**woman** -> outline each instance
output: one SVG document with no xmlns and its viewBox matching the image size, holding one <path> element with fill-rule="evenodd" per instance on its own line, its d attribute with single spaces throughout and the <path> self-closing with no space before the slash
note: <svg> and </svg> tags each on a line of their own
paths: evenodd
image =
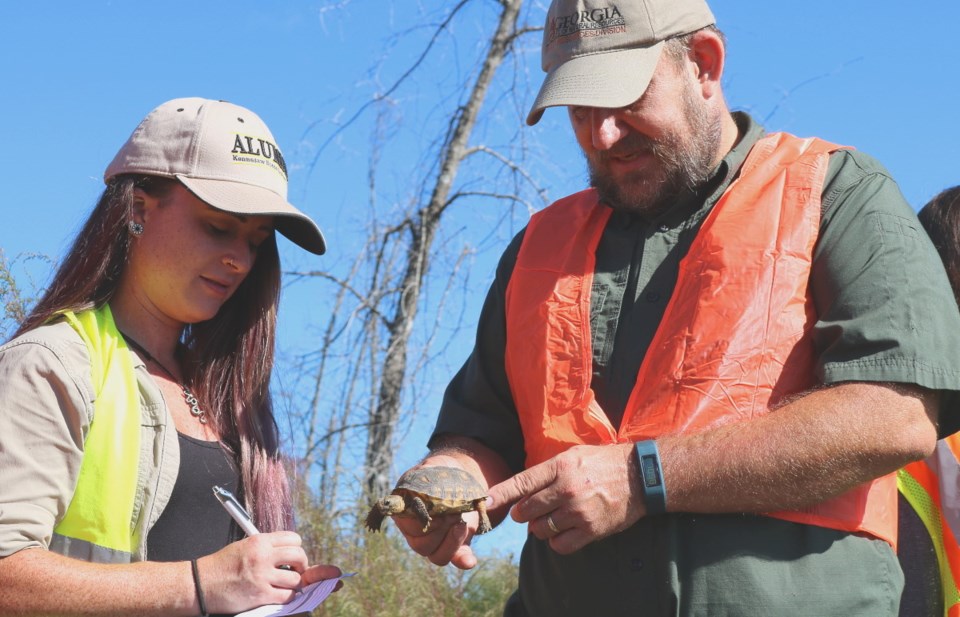
<svg viewBox="0 0 960 617">
<path fill-rule="evenodd" d="M 898 554 L 905 576 L 905 584 L 900 611 L 900 617 L 960 617 L 960 483 L 960 434 L 955 426 L 941 426 L 941 432 L 950 435 L 938 441 L 935 452 L 925 460 L 912 463 L 898 472 L 898 486 L 900 491 L 899 518 L 900 541 Z M 918 217 L 941 257 L 956 298 L 960 304 L 960 185 L 945 190 L 936 196 L 919 211 Z M 946 404 L 953 408 L 960 404 L 955 397 Z M 944 417 L 957 417 L 953 414 Z"/>
<path fill-rule="evenodd" d="M 138 126 L 104 173 L 106 188 L 46 292 L 10 342 L 0 348 L 0 582 L 0 614 L 185 615 L 240 612 L 263 604 L 287 602 L 301 586 L 341 574 L 334 566 L 309 566 L 298 535 L 292 532 L 291 506 L 268 389 L 272 366 L 280 273 L 274 229 L 315 255 L 326 251 L 323 236 L 313 221 L 286 201 L 287 183 L 284 159 L 267 126 L 252 111 L 224 102 L 192 98 L 169 101 L 152 111 Z M 239 496 L 262 534 L 244 537 L 213 495 L 212 486 L 221 485 Z"/>
</svg>

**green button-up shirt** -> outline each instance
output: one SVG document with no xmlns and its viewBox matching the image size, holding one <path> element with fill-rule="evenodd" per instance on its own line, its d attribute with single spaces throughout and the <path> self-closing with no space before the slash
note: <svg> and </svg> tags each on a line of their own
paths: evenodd
<svg viewBox="0 0 960 617">
<path fill-rule="evenodd" d="M 671 514 L 643 519 L 627 531 L 591 544 L 573 555 L 559 556 L 531 535 L 521 558 L 520 591 L 508 607 L 508 615 L 895 615 L 903 576 L 887 543 L 761 516 Z M 819 316 L 813 333 L 818 352 L 817 377 L 824 384 L 852 381 L 903 382 L 943 391 L 960 391 L 960 316 L 940 259 L 888 172 L 872 157 L 846 149 L 832 154 L 822 195 L 822 217 L 809 288 Z M 614 425 L 618 425 L 641 363 L 660 322 L 678 276 L 678 266 L 707 214 L 737 175 L 750 149 L 765 132 L 745 114 L 735 114 L 740 137 L 703 189 L 680 198 L 672 209 L 652 220 L 620 211 L 613 214 L 598 246 L 591 305 L 594 393 Z M 474 351 L 447 389 L 434 433 L 470 436 L 493 448 L 516 472 L 524 467 L 523 437 L 503 365 L 505 349 L 505 294 L 523 235 L 521 231 L 504 253 L 482 311 Z"/>
</svg>

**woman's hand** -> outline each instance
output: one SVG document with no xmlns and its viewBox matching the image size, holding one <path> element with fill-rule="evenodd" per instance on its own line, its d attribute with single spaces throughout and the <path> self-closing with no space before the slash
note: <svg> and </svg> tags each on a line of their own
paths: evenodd
<svg viewBox="0 0 960 617">
<path fill-rule="evenodd" d="M 309 567 L 302 573 L 301 582 L 302 587 L 324 580 L 336 578 L 342 575 L 341 569 L 335 566 L 329 565 L 314 565 Z M 343 585 L 343 581 L 338 581 L 334 589 L 334 592 L 340 589 Z"/>
<path fill-rule="evenodd" d="M 198 559 L 200 582 L 205 598 L 207 608 L 210 613 L 235 613 L 267 604 L 282 604 L 291 600 L 303 583 L 301 578 L 318 576 L 317 580 L 330 576 L 322 576 L 330 566 L 318 566 L 308 569 L 308 561 L 298 534 L 286 531 L 254 535 L 233 543 L 211 555 Z M 290 566 L 289 570 L 279 566 Z"/>
</svg>

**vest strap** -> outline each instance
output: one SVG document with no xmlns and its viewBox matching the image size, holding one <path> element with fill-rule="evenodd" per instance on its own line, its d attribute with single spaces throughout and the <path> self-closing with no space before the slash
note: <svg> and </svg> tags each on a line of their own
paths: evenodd
<svg viewBox="0 0 960 617">
<path fill-rule="evenodd" d="M 132 554 L 128 551 L 111 549 L 83 540 L 66 536 L 55 532 L 52 537 L 49 549 L 61 555 L 89 562 L 120 564 L 132 562 Z"/>
<path fill-rule="evenodd" d="M 114 322 L 109 306 L 105 304 L 102 308 L 75 313 L 67 310 L 63 316 L 85 343 L 91 363 L 91 376 L 95 395 L 93 420 L 84 439 L 84 451 L 76 489 L 66 512 L 53 531 L 60 539 L 51 545 L 52 549 L 85 559 L 113 563 L 118 559 L 129 561 L 137 542 L 134 507 L 138 485 L 141 423 L 139 393 L 131 355 Z"/>
</svg>

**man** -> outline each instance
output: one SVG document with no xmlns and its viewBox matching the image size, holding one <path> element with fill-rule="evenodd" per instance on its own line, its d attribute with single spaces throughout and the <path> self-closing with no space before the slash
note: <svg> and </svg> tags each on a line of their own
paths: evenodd
<svg viewBox="0 0 960 617">
<path fill-rule="evenodd" d="M 548 13 L 543 48 L 544 83 L 527 121 L 536 124 L 546 107 L 566 106 L 594 188 L 565 198 L 536 214 L 503 255 L 480 319 L 475 350 L 448 388 L 424 465 L 458 465 L 488 484 L 493 519 L 502 520 L 508 508 L 530 531 L 520 562 L 519 590 L 507 604 L 505 615 L 870 615 L 896 615 L 903 579 L 896 560 L 896 484 L 891 472 L 934 449 L 940 392 L 960 389 L 960 373 L 948 350 L 960 349 L 960 323 L 940 261 L 887 172 L 870 157 L 824 141 L 766 134 L 747 114 L 729 112 L 722 95 L 725 43 L 704 0 L 554 0 Z M 397 521 L 412 548 L 436 564 L 470 568 L 477 563 L 469 545 L 477 523 L 473 515 L 436 521 L 425 535 L 413 521 Z"/>
</svg>

